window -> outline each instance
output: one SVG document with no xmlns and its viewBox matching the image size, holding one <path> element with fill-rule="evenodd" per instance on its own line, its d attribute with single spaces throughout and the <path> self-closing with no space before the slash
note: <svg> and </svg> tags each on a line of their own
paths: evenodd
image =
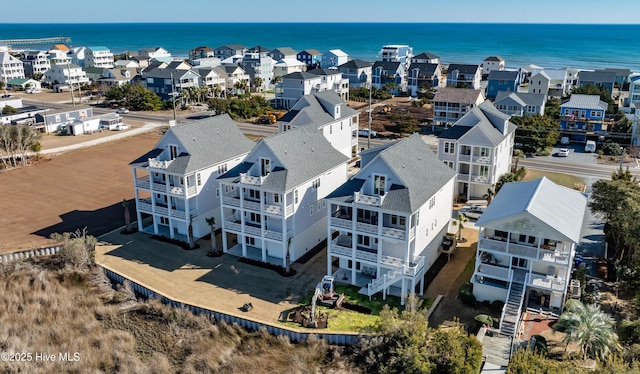
<svg viewBox="0 0 640 374">
<path fill-rule="evenodd" d="M 227 165 L 226 163 L 224 164 L 218 165 L 218 174 L 222 174 L 227 172 Z"/>
<path fill-rule="evenodd" d="M 429 201 L 429 209 L 433 208 L 435 205 L 436 201 L 436 197 L 434 195 Z"/>
<path fill-rule="evenodd" d="M 153 84 L 154 82 L 153 78 L 148 78 L 147 77 L 146 82 L 149 83 Z"/>
<path fill-rule="evenodd" d="M 218 188 L 216 188 L 216 197 L 219 197 L 220 195 L 220 189 Z"/>
<path fill-rule="evenodd" d="M 279 203 L 280 201 L 280 194 L 274 193 L 274 203 Z"/>
<path fill-rule="evenodd" d="M 184 185 L 184 178 L 182 177 L 179 178 L 179 183 L 180 185 Z"/>
<path fill-rule="evenodd" d="M 391 224 L 395 226 L 405 226 L 405 217 L 403 216 L 391 215 Z"/>
<path fill-rule="evenodd" d="M 454 169 L 454 162 L 452 161 L 444 161 L 445 166 L 446 165 L 452 169 Z"/>
<path fill-rule="evenodd" d="M 297 204 L 298 202 L 298 190 L 295 190 L 294 193 L 294 203 Z"/>
<path fill-rule="evenodd" d="M 252 246 L 255 246 L 255 238 L 251 237 L 247 237 L 249 236 L 245 237 L 245 243 Z"/>
<path fill-rule="evenodd" d="M 257 200 L 261 199 L 260 198 L 260 192 L 257 190 L 250 189 L 249 192 L 249 198 Z"/>
<path fill-rule="evenodd" d="M 197 185 L 200 186 L 201 186 L 201 174 L 199 173 L 198 172 L 196 176 L 197 178 Z"/>
<path fill-rule="evenodd" d="M 383 196 L 385 192 L 385 180 L 386 180 L 385 176 L 378 175 L 374 175 L 374 194 L 376 195 Z"/>
<path fill-rule="evenodd" d="M 176 158 L 178 154 L 178 149 L 176 145 L 171 145 L 169 146 L 170 154 L 170 159 L 172 160 Z"/>
<path fill-rule="evenodd" d="M 332 134 L 332 125 L 330 125 L 329 129 L 329 133 Z"/>
<path fill-rule="evenodd" d="M 167 225 L 169 225 L 169 221 L 168 217 L 160 217 L 160 224 Z"/>
<path fill-rule="evenodd" d="M 316 189 L 319 188 L 320 184 L 320 178 L 317 179 L 312 182 L 312 188 Z"/>
<path fill-rule="evenodd" d="M 262 158 L 260 159 L 261 163 L 261 176 L 267 176 L 270 172 L 270 159 Z"/>
<path fill-rule="evenodd" d="M 261 215 L 257 213 L 250 213 L 250 220 L 251 222 L 255 222 L 260 223 L 261 221 Z"/>
<path fill-rule="evenodd" d="M 314 205 L 312 204 L 309 206 L 310 210 L 310 216 L 313 216 L 314 212 Z"/>
<path fill-rule="evenodd" d="M 489 148 L 485 147 L 481 147 L 480 150 L 480 157 L 489 157 L 490 152 Z"/>
<path fill-rule="evenodd" d="M 481 165 L 480 168 L 480 176 L 484 177 L 488 177 L 489 173 L 489 167 L 485 165 Z"/>
<path fill-rule="evenodd" d="M 445 142 L 444 145 L 444 153 L 450 154 L 454 154 L 455 150 L 455 143 L 451 142 Z"/>
<path fill-rule="evenodd" d="M 318 201 L 317 204 L 317 210 L 319 214 L 322 208 L 322 201 Z"/>
</svg>

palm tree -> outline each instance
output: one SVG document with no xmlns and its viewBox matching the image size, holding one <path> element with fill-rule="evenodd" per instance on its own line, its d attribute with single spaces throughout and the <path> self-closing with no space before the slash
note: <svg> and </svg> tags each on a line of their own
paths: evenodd
<svg viewBox="0 0 640 374">
<path fill-rule="evenodd" d="M 513 156 L 515 159 L 514 173 L 515 172 L 517 172 L 518 168 L 519 160 L 526 157 L 525 153 L 520 149 L 515 149 L 513 152 Z"/>
<path fill-rule="evenodd" d="M 290 249 L 293 237 L 294 236 L 289 236 L 287 242 L 287 250 L 285 258 L 286 270 L 285 268 L 286 274 L 289 274 L 291 270 L 290 263 Z"/>
<path fill-rule="evenodd" d="M 263 82 L 263 79 L 260 77 L 255 77 L 254 80 L 254 85 L 256 88 L 256 92 L 260 92 L 261 86 Z"/>
<path fill-rule="evenodd" d="M 210 226 L 211 232 L 211 251 L 214 253 L 218 252 L 217 251 L 217 246 L 215 232 L 215 217 L 211 216 L 213 217 L 210 217 L 205 219 L 206 223 Z"/>
<path fill-rule="evenodd" d="M 274 76 L 271 81 L 272 84 L 276 84 L 281 82 L 281 76 Z"/>
<path fill-rule="evenodd" d="M 615 329 L 615 320 L 610 316 L 602 311 L 598 305 L 592 304 L 586 306 L 577 300 L 569 300 L 566 305 L 565 310 L 553 327 L 554 331 L 564 330 L 566 334 L 565 339 L 566 344 L 574 342 L 578 344 L 583 354 L 584 361 L 589 357 L 600 359 L 605 359 L 613 350 L 617 351 L 621 349 Z"/>
<path fill-rule="evenodd" d="M 483 199 L 485 199 L 487 201 L 487 205 L 489 205 L 495 195 L 495 184 L 492 184 L 487 190 L 487 192 L 484 196 L 483 194 Z"/>
<path fill-rule="evenodd" d="M 124 216 L 126 228 L 126 232 L 131 232 L 130 228 L 131 222 L 130 213 L 128 207 L 129 202 L 125 199 L 123 199 L 122 205 L 124 209 Z"/>
<path fill-rule="evenodd" d="M 458 239 L 459 241 L 463 241 L 462 234 L 462 230 L 464 229 L 464 225 L 462 225 L 466 222 L 468 222 L 468 218 L 462 213 L 458 213 L 458 215 L 457 220 L 453 220 L 453 224 L 458 226 Z"/>
</svg>

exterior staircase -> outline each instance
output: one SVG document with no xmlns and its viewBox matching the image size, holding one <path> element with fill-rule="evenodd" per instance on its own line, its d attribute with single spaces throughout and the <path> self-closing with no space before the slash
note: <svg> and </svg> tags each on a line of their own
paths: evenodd
<svg viewBox="0 0 640 374">
<path fill-rule="evenodd" d="M 515 337 L 521 311 L 524 294 L 524 285 L 520 283 L 512 283 L 508 294 L 508 298 L 501 317 L 500 324 L 500 332 L 506 335 Z"/>
<path fill-rule="evenodd" d="M 396 282 L 403 273 L 403 267 L 399 267 L 395 269 L 386 273 L 381 277 L 372 280 L 368 283 L 366 287 L 362 287 L 359 291 L 360 294 L 366 295 L 370 297 L 376 293 L 381 291 L 387 288 Z"/>
</svg>

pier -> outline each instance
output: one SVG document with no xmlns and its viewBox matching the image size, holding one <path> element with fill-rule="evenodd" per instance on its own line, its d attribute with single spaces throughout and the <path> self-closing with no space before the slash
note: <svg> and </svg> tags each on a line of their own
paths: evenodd
<svg viewBox="0 0 640 374">
<path fill-rule="evenodd" d="M 58 37 L 41 38 L 31 39 L 14 39 L 0 40 L 0 44 L 4 44 L 12 46 L 42 45 L 49 44 L 71 44 L 71 38 L 64 36 L 60 36 Z"/>
</svg>

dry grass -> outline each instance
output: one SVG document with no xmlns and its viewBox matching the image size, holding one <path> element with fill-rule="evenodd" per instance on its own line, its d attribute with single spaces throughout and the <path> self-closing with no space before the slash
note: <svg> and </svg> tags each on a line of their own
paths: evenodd
<svg viewBox="0 0 640 374">
<path fill-rule="evenodd" d="M 101 272 L 95 269 L 85 273 L 63 267 L 54 261 L 45 260 L 0 265 L 0 352 L 29 352 L 33 354 L 31 362 L 0 362 L 0 372 L 48 373 L 53 372 L 210 373 L 235 373 L 239 372 L 272 373 L 354 372 L 347 358 L 336 356 L 337 349 L 316 338 L 297 344 L 269 335 L 266 331 L 248 332 L 234 325 L 216 324 L 202 316 L 195 316 L 188 311 L 169 308 L 156 301 L 140 302 L 133 300 L 131 290 L 126 285 L 114 290 Z M 58 353 L 79 353 L 80 360 L 76 362 L 59 361 Z M 35 362 L 37 352 L 55 355 L 57 361 Z"/>
</svg>

